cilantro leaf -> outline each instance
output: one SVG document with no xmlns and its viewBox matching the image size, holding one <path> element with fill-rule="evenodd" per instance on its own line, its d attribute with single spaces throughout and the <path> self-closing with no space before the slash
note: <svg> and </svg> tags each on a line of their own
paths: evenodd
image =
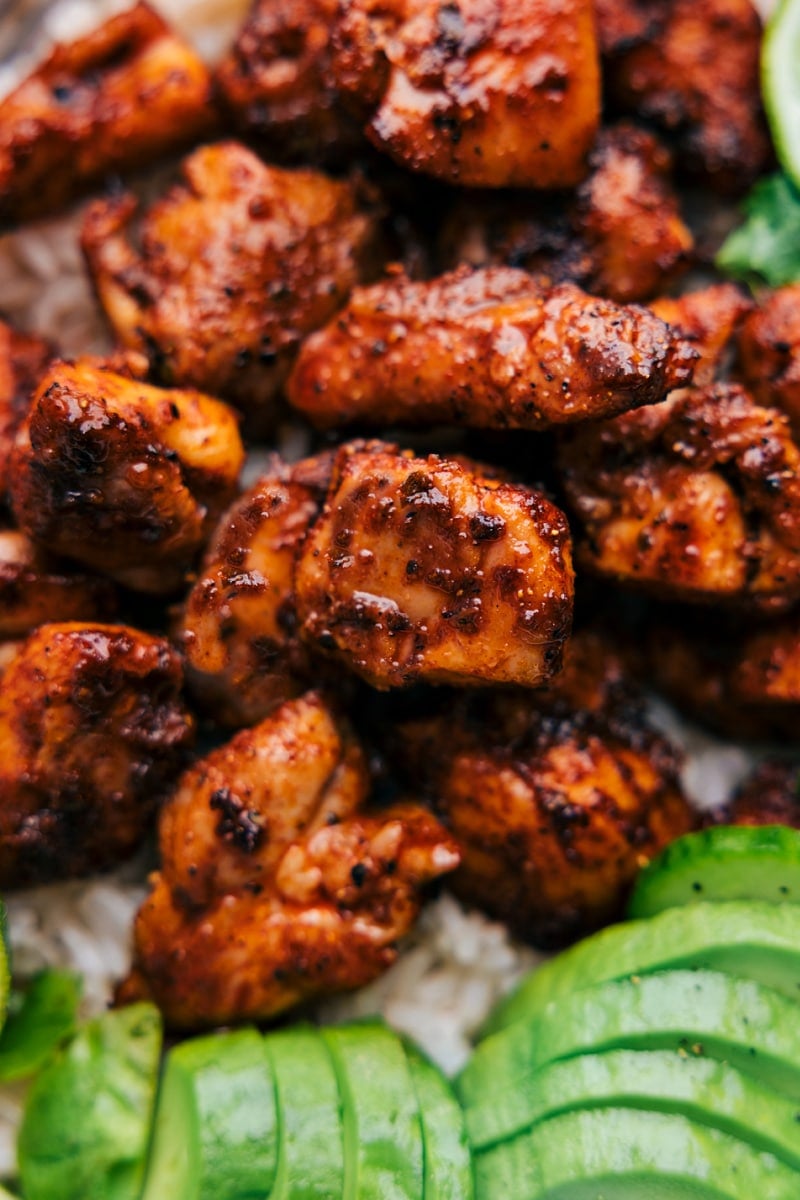
<svg viewBox="0 0 800 1200">
<path fill-rule="evenodd" d="M 800 190 L 784 174 L 775 174 L 758 182 L 742 204 L 745 222 L 730 234 L 717 254 L 716 263 L 719 270 L 740 279 L 760 278 L 775 287 L 800 280 Z"/>
</svg>

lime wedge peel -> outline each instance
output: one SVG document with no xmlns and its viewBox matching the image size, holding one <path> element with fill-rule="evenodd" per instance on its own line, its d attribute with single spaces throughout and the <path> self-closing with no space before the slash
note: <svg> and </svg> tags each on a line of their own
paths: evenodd
<svg viewBox="0 0 800 1200">
<path fill-rule="evenodd" d="M 800 188 L 800 0 L 781 0 L 767 25 L 761 53 L 761 78 L 763 99 L 777 154 L 783 168 L 796 185 Z"/>
</svg>

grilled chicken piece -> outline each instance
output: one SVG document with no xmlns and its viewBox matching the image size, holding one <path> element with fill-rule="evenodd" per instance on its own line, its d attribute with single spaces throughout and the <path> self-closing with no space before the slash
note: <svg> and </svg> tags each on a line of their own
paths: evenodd
<svg viewBox="0 0 800 1200">
<path fill-rule="evenodd" d="M 361 811 L 368 784 L 363 755 L 347 730 L 336 722 L 319 697 L 312 694 L 286 704 L 254 729 L 243 732 L 189 771 L 162 815 L 161 838 L 164 866 L 136 920 L 133 974 L 120 988 L 120 999 L 149 996 L 160 1006 L 170 1025 L 186 1028 L 276 1016 L 298 1002 L 369 983 L 396 959 L 396 941 L 408 931 L 420 910 L 423 886 L 455 868 L 460 860 L 453 840 L 433 817 L 419 806 L 403 805 L 372 814 Z"/>
<path fill-rule="evenodd" d="M 318 649 L 328 651 L 377 688 L 401 687 L 417 681 L 436 683 L 515 683 L 535 687 L 558 670 L 572 615 L 573 581 L 569 532 L 565 516 L 538 491 L 489 478 L 463 464 L 438 457 L 415 458 L 386 444 L 357 442 L 342 446 L 337 456 L 328 501 L 304 543 L 296 569 L 295 584 L 301 636 Z"/>
<path fill-rule="evenodd" d="M 321 506 L 325 494 L 306 478 L 307 462 L 293 469 L 278 463 L 223 516 L 180 618 L 179 636 L 186 660 L 187 682 L 194 698 L 220 723 L 234 727 L 254 724 L 283 702 L 303 692 L 312 674 L 308 653 L 298 637 L 294 598 L 294 567 L 298 549 Z"/>
<path fill-rule="evenodd" d="M 662 403 L 571 433 L 563 439 L 560 455 L 564 486 L 585 533 L 578 559 L 593 571 L 671 597 L 694 602 L 733 602 L 783 608 L 800 598 L 800 453 L 790 434 L 788 420 L 775 410 L 758 407 L 739 386 L 719 386 L 682 392 Z"/>
<path fill-rule="evenodd" d="M 651 134 L 626 123 L 601 130 L 589 158 L 589 174 L 573 194 L 540 195 L 476 193 L 457 202 L 447 220 L 440 241 L 446 267 L 465 262 L 474 266 L 507 265 L 546 275 L 553 282 L 572 281 L 594 293 L 625 303 L 642 300 L 666 288 L 687 268 L 694 238 L 680 216 L 678 200 L 670 179 L 671 157 Z"/>
<path fill-rule="evenodd" d="M 330 427 L 360 420 L 379 425 L 452 423 L 479 428 L 543 428 L 610 415 L 662 399 L 669 389 L 689 381 L 695 355 L 649 311 L 590 297 L 569 283 L 548 289 L 523 272 L 501 267 L 472 272 L 464 267 L 429 283 L 395 278 L 355 292 L 345 311 L 305 342 L 287 388 L 290 402 L 319 426 Z"/>
<path fill-rule="evenodd" d="M 22 532 L 9 529 L 0 531 L 0 641 L 22 637 L 46 622 L 106 620 L 113 616 L 116 608 L 115 590 L 108 580 L 78 572 L 39 549 Z"/>
<path fill-rule="evenodd" d="M 741 785 L 730 803 L 713 814 L 711 823 L 734 824 L 751 826 L 781 824 L 800 829 L 800 766 L 784 761 L 764 760 Z"/>
<path fill-rule="evenodd" d="M 734 283 L 722 283 L 684 294 L 676 298 L 662 297 L 652 302 L 649 307 L 663 320 L 675 329 L 701 355 L 694 369 L 694 382 L 696 386 L 708 386 L 717 379 L 725 362 L 726 352 L 738 328 L 753 306 L 751 302 Z"/>
<path fill-rule="evenodd" d="M 464 860 L 449 885 L 463 900 L 508 923 L 515 933 L 543 949 L 557 946 L 618 917 L 637 871 L 671 840 L 693 828 L 694 819 L 679 786 L 675 753 L 643 720 L 641 705 L 632 701 L 617 658 L 603 665 L 601 643 L 591 636 L 570 641 L 565 674 L 542 692 L 464 693 L 430 721 L 411 722 L 398 734 L 408 768 L 423 780 L 434 807 L 459 844 Z"/>
<path fill-rule="evenodd" d="M 183 163 L 183 179 L 144 216 L 139 253 L 125 236 L 136 206 L 132 196 L 94 203 L 86 214 L 82 241 L 94 282 L 115 334 L 124 346 L 147 353 L 154 373 L 166 383 L 195 386 L 231 400 L 246 412 L 256 429 L 268 427 L 274 418 L 274 401 L 303 337 L 332 317 L 357 282 L 376 273 L 376 219 L 359 208 L 359 194 L 353 183 L 333 181 L 315 170 L 288 171 L 266 165 L 241 145 L 231 142 L 199 149 Z"/>
<path fill-rule="evenodd" d="M 328 74 L 331 55 L 330 30 L 338 8 L 338 0 L 254 0 L 252 10 L 234 45 L 217 70 L 216 79 L 224 104 L 238 130 L 265 145 L 272 161 L 340 165 L 364 143 L 359 124 L 346 112 Z"/>
<path fill-rule="evenodd" d="M 130 854 L 143 838 L 157 804 L 183 765 L 184 751 L 193 734 L 192 720 L 180 702 L 181 670 L 178 657 L 165 641 L 123 626 L 78 623 L 44 625 L 28 638 L 5 669 L 0 690 L 0 886 L 6 888 L 85 874 L 105 868 Z"/>
<path fill-rule="evenodd" d="M 45 341 L 37 337 L 18 332 L 0 319 L 0 504 L 6 495 L 8 487 L 8 468 L 16 433 L 26 414 L 33 390 L 51 355 L 51 349 Z"/>
<path fill-rule="evenodd" d="M 24 532 L 47 549 L 73 559 L 139 591 L 165 595 L 178 587 L 209 535 L 218 516 L 235 493 L 244 455 L 235 414 L 224 403 L 190 390 L 160 389 L 108 370 L 89 359 L 54 363 L 40 381 L 28 416 L 19 433 L 11 464 L 11 499 L 16 520 Z"/>
<path fill-rule="evenodd" d="M 128 11 L 113 17 L 89 35 L 69 45 L 58 45 L 47 60 L 0 104 L 0 223 L 30 219 L 59 209 L 106 174 L 139 166 L 208 133 L 215 125 L 209 71 L 186 42 L 176 36 L 157 13 L 143 2 Z"/>
<path fill-rule="evenodd" d="M 653 123 L 673 138 L 677 160 L 684 169 L 701 175 L 712 185 L 726 191 L 743 191 L 768 163 L 772 152 L 760 102 L 759 64 L 762 24 L 751 0 L 602 0 L 595 0 L 599 41 L 604 60 L 604 81 L 612 102 L 626 112 Z"/>
<path fill-rule="evenodd" d="M 761 405 L 778 407 L 788 415 L 796 432 L 800 435 L 800 283 L 777 290 L 761 302 L 744 323 L 738 339 L 739 367 L 743 378 Z"/>
<path fill-rule="evenodd" d="M 600 102 L 598 55 L 591 0 L 465 0 L 444 4 L 432 0 L 348 0 L 334 22 L 332 71 L 336 84 L 363 115 L 369 140 L 404 166 L 465 187 L 572 187 L 586 174 L 586 159 L 599 124 Z"/>
</svg>

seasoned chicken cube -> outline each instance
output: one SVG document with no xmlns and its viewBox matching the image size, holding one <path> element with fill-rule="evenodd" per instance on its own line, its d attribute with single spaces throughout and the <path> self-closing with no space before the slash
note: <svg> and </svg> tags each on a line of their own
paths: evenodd
<svg viewBox="0 0 800 1200">
<path fill-rule="evenodd" d="M 593 293 L 625 303 L 642 300 L 668 287 L 687 267 L 693 247 L 692 233 L 682 221 L 677 196 L 670 182 L 671 157 L 652 135 L 627 123 L 601 130 L 589 158 L 589 174 L 573 194 L 541 195 L 476 193 L 459 201 L 450 213 L 440 238 L 446 266 L 465 262 L 474 266 L 507 265 L 546 275 L 552 282 L 572 281 Z"/>
<path fill-rule="evenodd" d="M 113 616 L 116 608 L 115 590 L 108 580 L 77 571 L 38 548 L 22 533 L 16 530 L 0 530 L 0 641 L 22 637 L 46 622 L 106 620 Z"/>
<path fill-rule="evenodd" d="M 789 416 L 796 433 L 800 434 L 800 283 L 779 289 L 761 301 L 744 323 L 738 340 L 739 366 L 743 378 L 761 405 L 778 407 Z"/>
<path fill-rule="evenodd" d="M 190 390 L 161 389 L 108 370 L 89 359 L 52 364 L 39 383 L 29 414 L 19 433 L 11 464 L 11 497 L 14 514 L 21 529 L 42 546 L 107 575 L 134 590 L 166 595 L 177 588 L 207 539 L 220 513 L 234 496 L 244 455 L 235 414 L 224 403 Z"/>
<path fill-rule="evenodd" d="M 28 638 L 4 670 L 0 692 L 0 886 L 7 888 L 86 874 L 106 868 L 130 854 L 143 838 L 156 806 L 180 770 L 194 726 L 180 700 L 181 672 L 179 658 L 166 641 L 123 626 L 84 624 L 44 624 Z"/>
<path fill-rule="evenodd" d="M 740 785 L 730 803 L 715 812 L 710 823 L 717 823 L 753 826 L 778 824 L 800 829 L 800 767 L 796 764 L 778 760 L 764 760 Z"/>
<path fill-rule="evenodd" d="M 189 594 L 180 618 L 179 637 L 186 661 L 187 683 L 195 700 L 220 723 L 236 727 L 255 723 L 284 701 L 300 694 L 312 677 L 308 651 L 298 637 L 294 598 L 294 568 L 298 550 L 321 506 L 324 494 L 302 477 L 306 464 L 294 471 L 279 463 L 259 481 L 222 517 L 196 581 Z"/>
<path fill-rule="evenodd" d="M 726 364 L 726 353 L 738 328 L 753 306 L 751 300 L 733 283 L 722 283 L 684 294 L 676 298 L 662 297 L 650 303 L 652 311 L 671 326 L 698 351 L 700 357 L 695 367 L 693 382 L 698 386 L 706 386 L 716 381 Z"/>
<path fill-rule="evenodd" d="M 620 663 L 614 656 L 608 669 L 601 665 L 598 641 L 591 638 L 568 645 L 566 675 L 541 692 L 464 692 L 430 720 L 411 721 L 396 734 L 408 770 L 421 778 L 435 808 L 463 851 L 462 863 L 449 884 L 458 896 L 508 924 L 516 934 L 542 948 L 558 946 L 619 916 L 636 873 L 671 840 L 693 828 L 695 820 L 679 786 L 677 758 L 668 744 L 644 723 L 641 704 L 632 703 L 620 683 Z"/>
<path fill-rule="evenodd" d="M 226 107 L 237 129 L 267 147 L 271 159 L 283 162 L 327 163 L 336 167 L 363 144 L 363 135 L 356 120 L 345 110 L 328 74 L 331 54 L 330 30 L 338 9 L 338 0 L 254 0 L 253 8 L 232 49 L 217 69 L 216 80 Z"/>
<path fill-rule="evenodd" d="M 20 333 L 0 319 L 0 505 L 4 501 L 8 487 L 8 470 L 15 437 L 28 409 L 33 390 L 50 357 L 51 351 L 47 343 L 38 337 Z"/>
<path fill-rule="evenodd" d="M 419 681 L 466 684 L 511 682 L 536 687 L 558 670 L 572 615 L 573 579 L 569 533 L 565 517 L 545 496 L 529 488 L 486 478 L 479 470 L 432 455 L 422 460 L 386 444 L 357 442 L 342 446 L 336 460 L 328 501 L 302 547 L 294 581 L 301 634 L 311 645 L 330 652 L 374 686 L 385 690 Z"/>
<path fill-rule="evenodd" d="M 99 297 L 120 343 L 148 355 L 153 372 L 165 383 L 195 386 L 230 400 L 245 411 L 256 430 L 268 427 L 274 418 L 274 403 L 303 337 L 329 320 L 359 281 L 373 276 L 378 267 L 375 218 L 359 207 L 359 191 L 353 183 L 333 181 L 317 171 L 270 168 L 236 142 L 200 148 L 183 163 L 183 179 L 144 215 L 138 252 L 125 235 L 137 205 L 131 196 L 95 203 L 86 214 L 82 242 Z"/>
<path fill-rule="evenodd" d="M 800 451 L 791 437 L 788 420 L 776 410 L 761 408 L 738 386 L 719 386 L 682 392 L 662 403 L 565 435 L 560 454 L 564 485 L 584 532 L 578 559 L 593 571 L 671 597 L 694 602 L 732 602 L 786 607 L 800 598 Z"/>
<path fill-rule="evenodd" d="M 418 806 L 408 804 L 370 813 L 362 808 L 369 782 L 362 753 L 347 729 L 336 721 L 319 697 L 312 694 L 284 705 L 254 729 L 244 731 L 185 774 L 174 797 L 161 814 L 162 869 L 136 920 L 133 973 L 120 990 L 120 999 L 146 996 L 156 1001 L 170 1025 L 187 1028 L 275 1016 L 303 1000 L 357 987 L 371 981 L 396 959 L 396 941 L 408 931 L 420 910 L 423 886 L 456 868 L 460 857 L 454 842 L 434 817 Z"/>
<path fill-rule="evenodd" d="M 379 425 L 450 423 L 478 428 L 542 428 L 611 415 L 663 399 L 668 390 L 689 381 L 695 354 L 647 310 L 590 297 L 569 283 L 548 290 L 526 273 L 503 267 L 474 271 L 464 268 L 427 283 L 395 278 L 354 292 L 349 305 L 324 329 L 311 336 L 303 346 L 286 392 L 293 406 L 322 428 L 361 421 Z"/>
<path fill-rule="evenodd" d="M 600 102 L 598 53 L 591 0 L 415 0 L 347 0 L 334 23 L 332 72 L 337 85 L 363 114 L 368 138 L 402 165 L 462 186 L 554 188 L 574 185 L 586 174 L 586 159 L 599 124 Z"/>
<path fill-rule="evenodd" d="M 762 30 L 758 12 L 749 0 L 610 0 L 595 0 L 599 40 L 604 59 L 604 80 L 612 105 L 658 126 L 674 140 L 677 160 L 683 169 L 702 175 L 709 183 L 724 190 L 743 191 L 768 164 L 772 152 L 760 102 L 759 61 Z"/>
<path fill-rule="evenodd" d="M 210 132 L 215 123 L 209 72 L 188 44 L 174 34 L 155 10 L 143 2 L 128 11 L 114 16 L 89 35 L 69 45 L 58 45 L 43 64 L 0 104 L 0 223 L 30 219 L 59 209 L 105 175 L 141 165 Z"/>
</svg>

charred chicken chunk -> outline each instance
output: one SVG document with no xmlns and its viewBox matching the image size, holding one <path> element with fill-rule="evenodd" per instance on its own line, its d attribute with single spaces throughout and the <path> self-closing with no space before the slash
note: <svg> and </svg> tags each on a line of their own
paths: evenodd
<svg viewBox="0 0 800 1200">
<path fill-rule="evenodd" d="M 0 104 L 0 223 L 33 218 L 58 209 L 106 174 L 138 166 L 207 133 L 214 123 L 209 72 L 189 45 L 177 37 L 153 9 L 143 2 L 114 17 L 87 36 L 71 44 L 57 46 L 47 60 Z"/>
<path fill-rule="evenodd" d="M 694 383 L 698 386 L 705 386 L 714 382 L 725 363 L 725 353 L 742 321 L 752 309 L 752 303 L 735 284 L 728 283 L 714 285 L 673 298 L 664 297 L 653 301 L 650 307 L 658 316 L 677 331 L 701 355 L 694 369 Z"/>
<path fill-rule="evenodd" d="M 679 787 L 676 758 L 668 745 L 645 725 L 639 705 L 614 706 L 620 684 L 608 685 L 605 669 L 598 670 L 597 647 L 591 640 L 568 648 L 566 677 L 542 692 L 465 693 L 434 719 L 410 724 L 400 732 L 408 766 L 422 777 L 436 810 L 462 849 L 462 864 L 448 884 L 461 898 L 509 924 L 518 935 L 542 948 L 560 945 L 619 916 L 632 881 L 642 866 L 671 840 L 692 828 L 694 819 Z M 610 671 L 616 676 L 620 664 L 615 660 Z"/>
<path fill-rule="evenodd" d="M 695 602 L 735 601 L 783 607 L 800 598 L 800 451 L 792 439 L 787 419 L 776 410 L 760 408 L 738 387 L 718 385 L 707 389 L 682 391 L 665 402 L 565 435 L 560 455 L 564 485 L 584 532 L 579 559 L 592 571 L 672 597 Z"/>
<path fill-rule="evenodd" d="M 156 806 L 179 771 L 192 731 L 192 720 L 180 702 L 181 672 L 179 659 L 166 641 L 123 626 L 82 624 L 44 625 L 28 638 L 3 672 L 0 700 L 0 886 L 12 887 L 89 873 L 109 866 L 131 853 L 140 842 Z"/>
<path fill-rule="evenodd" d="M 800 432 L 800 283 L 779 289 L 765 299 L 750 315 L 741 329 L 738 345 L 741 374 L 756 398 L 763 405 L 778 407 L 788 415 L 796 431 Z"/>
<path fill-rule="evenodd" d="M 0 531 L 0 641 L 22 637 L 44 623 L 56 621 L 107 620 L 116 608 L 114 588 L 107 580 L 75 570 L 39 549 L 21 532 L 9 529 Z"/>
<path fill-rule="evenodd" d="M 744 190 L 769 162 L 770 144 L 760 102 L 759 71 L 761 21 L 750 0 L 604 0 L 595 0 L 599 40 L 605 63 L 604 80 L 612 101 L 625 111 L 652 122 L 673 137 L 678 160 L 685 169 L 703 175 L 712 185 L 727 190 Z"/>
<path fill-rule="evenodd" d="M 89 209 L 83 229 L 83 245 L 98 294 L 116 335 L 124 346 L 147 353 L 154 373 L 165 383 L 195 386 L 231 400 L 246 412 L 256 427 L 268 426 L 273 418 L 273 403 L 304 335 L 324 324 L 346 300 L 352 286 L 375 271 L 376 221 L 359 207 L 356 187 L 310 170 L 289 171 L 267 166 L 241 145 L 226 143 L 199 149 L 183 163 L 183 179 L 143 216 L 140 251 L 135 250 L 125 234 L 136 207 L 132 197 L 98 202 Z"/>
<path fill-rule="evenodd" d="M 569 283 L 548 289 L 523 272 L 506 268 L 462 269 L 423 284 L 400 278 L 355 291 L 343 313 L 305 342 L 287 388 L 290 402 L 319 426 L 330 427 L 360 420 L 379 425 L 452 423 L 481 428 L 543 428 L 610 415 L 662 399 L 668 390 L 690 380 L 694 354 L 649 311 L 590 297 Z"/>
<path fill-rule="evenodd" d="M 277 463 L 275 469 L 257 482 L 222 518 L 182 613 L 179 634 L 186 661 L 187 681 L 194 697 L 218 722 L 235 727 L 252 724 L 266 716 L 273 708 L 303 691 L 311 673 L 307 650 L 298 638 L 294 599 L 294 565 L 300 545 L 319 510 L 323 497 L 302 475 L 302 468 L 293 471 Z"/>
<path fill-rule="evenodd" d="M 738 789 L 731 802 L 713 815 L 716 823 L 748 825 L 767 825 L 780 824 L 800 829 L 800 768 L 795 764 L 778 760 L 766 760 L 760 764 Z"/>
<path fill-rule="evenodd" d="M 589 158 L 589 174 L 573 194 L 547 196 L 515 193 L 498 196 L 480 192 L 458 202 L 447 220 L 441 237 L 446 266 L 465 262 L 477 267 L 503 264 L 545 274 L 553 282 L 573 281 L 594 293 L 625 303 L 642 300 L 669 286 L 686 267 L 693 247 L 692 234 L 681 219 L 678 200 L 670 181 L 670 156 L 652 135 L 631 125 L 623 124 L 600 132 Z"/>
<path fill-rule="evenodd" d="M 8 487 L 8 468 L 16 433 L 26 414 L 34 388 L 50 356 L 50 346 L 40 338 L 18 332 L 0 319 L 0 504 L 4 500 Z"/>
<path fill-rule="evenodd" d="M 338 0 L 255 0 L 252 10 L 233 47 L 216 72 L 216 80 L 224 102 L 237 128 L 269 149 L 270 157 L 279 161 L 340 164 L 364 139 L 357 122 L 346 112 L 328 74 L 331 55 L 330 29 L 338 8 Z"/>
<path fill-rule="evenodd" d="M 576 185 L 586 172 L 586 159 L 598 127 L 600 108 L 598 55 L 591 0 L 485 0 L 347 0 L 334 24 L 332 71 L 337 85 L 363 113 L 369 140 L 405 166 L 463 186 L 552 188 Z"/>
<path fill-rule="evenodd" d="M 136 590 L 162 595 L 176 589 L 203 546 L 219 514 L 235 493 L 244 454 L 235 415 L 225 404 L 194 391 L 157 388 L 103 368 L 90 360 L 54 363 L 41 380 L 27 418 L 18 435 L 11 466 L 11 495 L 14 514 L 22 530 L 43 547 L 86 565 Z"/>
<path fill-rule="evenodd" d="M 185 1028 L 276 1016 L 300 1001 L 358 987 L 372 980 L 396 959 L 396 941 L 409 930 L 419 911 L 424 886 L 456 867 L 460 858 L 453 840 L 431 815 L 418 806 L 402 805 L 371 814 L 361 810 L 367 784 L 363 756 L 348 733 L 314 695 L 288 703 L 252 730 L 244 731 L 186 774 L 162 817 L 163 869 L 136 920 L 133 974 L 121 988 L 121 999 L 146 996 L 155 1000 L 171 1025 Z"/>
<path fill-rule="evenodd" d="M 374 686 L 383 689 L 416 682 L 515 683 L 536 687 L 560 668 L 561 651 L 571 623 L 573 588 L 570 539 L 565 517 L 542 494 L 522 486 L 491 480 L 462 464 L 432 455 L 423 460 L 381 443 L 352 443 L 339 449 L 327 503 L 302 547 L 294 581 L 302 636 L 312 645 L 331 653 Z"/>
</svg>

